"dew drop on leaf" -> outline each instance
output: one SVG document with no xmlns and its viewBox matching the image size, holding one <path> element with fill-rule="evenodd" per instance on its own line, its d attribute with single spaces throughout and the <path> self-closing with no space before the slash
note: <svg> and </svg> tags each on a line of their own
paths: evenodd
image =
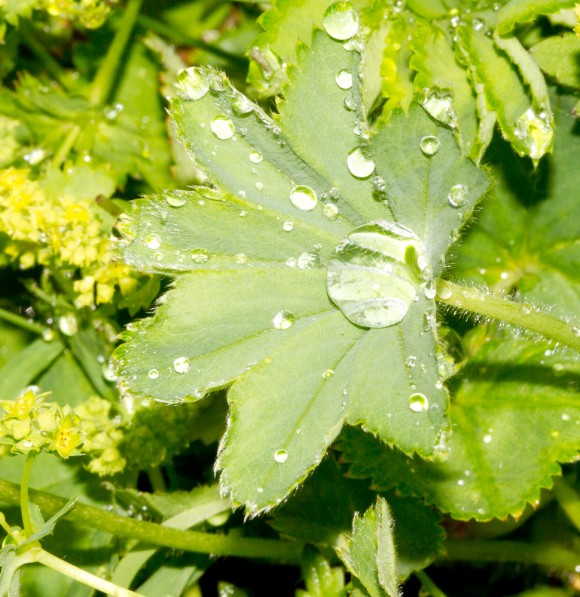
<svg viewBox="0 0 580 597">
<path fill-rule="evenodd" d="M 74 313 L 69 313 L 64 315 L 63 315 L 58 318 L 58 325 L 60 332 L 66 336 L 73 337 L 78 331 L 78 321 Z"/>
<path fill-rule="evenodd" d="M 161 245 L 161 239 L 158 235 L 154 234 L 150 234 L 152 235 L 147 236 L 145 240 L 145 243 L 148 248 L 153 249 L 158 249 Z"/>
<path fill-rule="evenodd" d="M 491 434 L 486 434 L 483 438 L 483 442 L 486 444 L 490 444 L 492 442 L 493 438 Z"/>
<path fill-rule="evenodd" d="M 446 125 L 451 127 L 455 127 L 457 122 L 457 115 L 453 107 L 452 98 L 451 94 L 435 89 L 429 91 L 422 103 L 424 108 L 432 117 Z"/>
<path fill-rule="evenodd" d="M 323 207 L 323 215 L 327 220 L 332 221 L 337 220 L 339 213 L 339 208 L 333 203 L 326 203 Z"/>
<path fill-rule="evenodd" d="M 159 372 L 157 369 L 153 368 L 149 370 L 148 375 L 149 379 L 151 379 L 153 380 L 158 378 L 159 376 Z"/>
<path fill-rule="evenodd" d="M 466 186 L 461 184 L 453 185 L 448 194 L 448 200 L 450 205 L 455 208 L 463 207 L 466 204 L 468 196 L 468 190 Z"/>
<path fill-rule="evenodd" d="M 281 464 L 286 462 L 288 458 L 288 453 L 287 451 L 283 449 L 278 449 L 274 454 L 274 459 L 276 462 Z"/>
<path fill-rule="evenodd" d="M 294 315 L 290 312 L 286 310 L 281 310 L 274 316 L 273 320 L 273 324 L 276 329 L 281 330 L 285 330 L 290 328 L 294 323 L 295 319 Z"/>
<path fill-rule="evenodd" d="M 427 397 L 421 393 L 417 392 L 412 394 L 409 398 L 409 409 L 417 413 L 422 413 L 427 411 L 429 406 Z"/>
<path fill-rule="evenodd" d="M 363 225 L 353 230 L 346 239 L 340 242 L 335 251 L 335 256 L 329 263 L 327 277 L 327 291 L 332 300 L 352 323 L 369 328 L 380 328 L 394 325 L 403 319 L 421 287 L 427 280 L 430 267 L 424 267 L 427 262 L 421 241 L 411 230 L 393 222 L 379 221 Z"/>
<path fill-rule="evenodd" d="M 406 366 L 411 368 L 415 367 L 417 360 L 416 356 L 412 355 L 409 355 L 406 360 L 405 362 Z"/>
<path fill-rule="evenodd" d="M 263 155 L 259 152 L 260 151 L 254 150 L 250 152 L 249 157 L 250 161 L 256 164 L 261 163 L 263 160 Z"/>
<path fill-rule="evenodd" d="M 347 158 L 347 165 L 350 172 L 355 178 L 366 179 L 375 171 L 375 164 L 373 160 L 365 156 L 361 147 L 351 150 Z"/>
<path fill-rule="evenodd" d="M 234 99 L 232 102 L 232 106 L 235 112 L 241 115 L 245 115 L 250 113 L 254 110 L 255 106 L 252 101 L 248 99 L 245 95 L 239 94 Z"/>
<path fill-rule="evenodd" d="M 228 117 L 224 116 L 217 116 L 210 122 L 210 127 L 213 133 L 218 139 L 225 140 L 229 139 L 233 136 L 235 132 L 235 128 L 233 123 Z"/>
<path fill-rule="evenodd" d="M 305 211 L 310 211 L 314 209 L 317 203 L 317 195 L 315 191 L 309 187 L 304 185 L 300 185 L 293 188 L 290 194 L 291 203 L 298 209 Z"/>
<path fill-rule="evenodd" d="M 191 364 L 189 360 L 185 357 L 179 357 L 174 360 L 173 365 L 174 370 L 178 373 L 182 374 L 186 373 L 190 370 Z"/>
<path fill-rule="evenodd" d="M 282 226 L 284 231 L 289 232 L 293 230 L 294 224 L 292 221 L 285 221 Z"/>
<path fill-rule="evenodd" d="M 352 88 L 353 82 L 353 78 L 352 74 L 348 71 L 343 69 L 344 70 L 339 71 L 336 77 L 336 82 L 339 88 L 344 90 L 348 90 Z"/>
<path fill-rule="evenodd" d="M 187 202 L 186 198 L 177 194 L 168 194 L 166 197 L 166 201 L 170 206 L 175 207 L 180 207 L 184 206 Z"/>
<path fill-rule="evenodd" d="M 358 14 L 350 4 L 349 2 L 343 1 L 339 1 L 330 5 L 325 12 L 322 21 L 324 29 L 329 36 L 336 40 L 345 41 L 351 38 L 358 33 L 359 27 L 359 19 Z"/>
<path fill-rule="evenodd" d="M 553 130 L 551 113 L 547 110 L 542 110 L 538 113 L 532 108 L 530 108 L 518 118 L 515 124 L 515 135 L 524 145 L 530 158 L 536 161 L 540 159 L 545 153 L 549 151 L 553 143 Z"/>
<path fill-rule="evenodd" d="M 183 99 L 195 101 L 204 97 L 209 90 L 210 86 L 208 78 L 204 74 L 199 67 L 192 67 L 187 69 L 179 76 L 175 86 L 177 96 Z"/>
<path fill-rule="evenodd" d="M 320 266 L 320 258 L 318 254 L 313 252 L 304 252 L 298 257 L 297 264 L 300 269 L 309 269 L 316 268 Z"/>
<path fill-rule="evenodd" d="M 195 249 L 197 250 L 193 250 L 191 254 L 191 258 L 195 263 L 200 264 L 206 263 L 208 261 L 209 257 L 207 250 L 203 249 Z"/>
<path fill-rule="evenodd" d="M 241 265 L 247 262 L 248 258 L 246 254 L 242 253 L 239 253 L 234 255 L 234 262 L 237 264 Z"/>
<path fill-rule="evenodd" d="M 437 153 L 440 147 L 440 142 L 438 138 L 434 136 L 426 136 L 421 139 L 420 144 L 420 148 L 424 155 L 430 157 Z"/>
<path fill-rule="evenodd" d="M 322 373 L 322 377 L 326 380 L 328 380 L 333 377 L 335 372 L 331 369 L 327 369 Z"/>
</svg>

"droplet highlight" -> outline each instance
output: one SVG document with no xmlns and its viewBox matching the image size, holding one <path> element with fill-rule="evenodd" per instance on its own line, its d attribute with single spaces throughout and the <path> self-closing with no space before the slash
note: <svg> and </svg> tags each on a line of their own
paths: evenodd
<svg viewBox="0 0 580 597">
<path fill-rule="evenodd" d="M 339 88 L 346 90 L 351 90 L 353 83 L 353 78 L 352 74 L 348 71 L 343 69 L 336 75 L 336 82 Z"/>
<path fill-rule="evenodd" d="M 235 132 L 235 128 L 233 123 L 228 117 L 224 116 L 218 116 L 211 121 L 210 126 L 212 132 L 218 139 L 225 140 L 229 139 L 233 136 Z"/>
<path fill-rule="evenodd" d="M 374 161 L 365 155 L 362 148 L 359 147 L 352 150 L 347 157 L 347 166 L 350 173 L 355 177 L 361 179 L 366 179 L 375 171 L 375 165 Z"/>
<path fill-rule="evenodd" d="M 173 363 L 173 367 L 176 373 L 183 374 L 188 372 L 191 368 L 191 364 L 189 360 L 185 357 L 177 357 Z"/>
<path fill-rule="evenodd" d="M 418 413 L 422 413 L 427 411 L 429 407 L 428 399 L 424 394 L 417 392 L 410 396 L 408 404 L 411 411 Z"/>
<path fill-rule="evenodd" d="M 306 185 L 300 185 L 293 188 L 290 194 L 291 203 L 298 209 L 305 211 L 311 211 L 316 207 L 317 201 L 317 195 L 315 191 Z"/>
<path fill-rule="evenodd" d="M 254 150 L 250 152 L 249 157 L 250 161 L 253 163 L 258 164 L 262 162 L 263 160 L 263 156 L 259 151 L 255 150 Z"/>
<path fill-rule="evenodd" d="M 282 464 L 286 462 L 288 459 L 288 453 L 287 451 L 283 449 L 278 449 L 274 454 L 274 460 L 278 463 Z"/>
<path fill-rule="evenodd" d="M 448 201 L 451 206 L 455 208 L 459 208 L 464 206 L 467 202 L 468 196 L 468 190 L 466 186 L 462 184 L 458 184 L 453 186 L 450 190 L 448 194 Z"/>
<path fill-rule="evenodd" d="M 152 234 L 148 236 L 147 236 L 145 240 L 145 243 L 147 247 L 154 250 L 159 248 L 161 245 L 161 238 L 156 234 Z"/>
<path fill-rule="evenodd" d="M 273 324 L 276 329 L 281 330 L 285 330 L 291 328 L 295 321 L 295 316 L 289 311 L 285 310 L 281 310 L 274 316 L 273 320 Z"/>
<path fill-rule="evenodd" d="M 434 136 L 426 136 L 421 139 L 420 144 L 420 148 L 423 154 L 429 157 L 435 155 L 438 151 L 440 147 L 440 142 L 438 138 Z"/>
</svg>

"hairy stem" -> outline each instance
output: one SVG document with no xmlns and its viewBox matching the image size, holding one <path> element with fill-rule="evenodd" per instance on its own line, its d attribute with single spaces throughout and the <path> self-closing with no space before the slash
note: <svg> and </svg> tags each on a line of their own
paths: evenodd
<svg viewBox="0 0 580 597">
<path fill-rule="evenodd" d="M 438 280 L 436 301 L 456 308 L 503 321 L 529 330 L 556 342 L 563 344 L 580 352 L 580 333 L 568 323 L 541 312 L 528 305 L 492 296 L 471 287 L 463 287 L 448 281 Z"/>
<path fill-rule="evenodd" d="M 184 531 L 149 522 L 140 521 L 113 514 L 97 508 L 77 503 L 74 509 L 66 515 L 67 519 L 78 524 L 107 532 L 117 536 L 128 537 L 152 544 L 186 551 L 211 554 L 218 556 L 229 556 L 251 558 L 257 558 L 294 564 L 299 564 L 301 560 L 302 544 L 268 539 L 250 538 L 228 535 L 223 535 L 193 531 Z M 31 490 L 31 499 L 50 517 L 65 505 L 66 500 L 48 493 Z M 19 504 L 19 485 L 0 479 L 0 501 L 12 504 Z"/>
<path fill-rule="evenodd" d="M 21 515 L 22 517 L 24 530 L 27 536 L 33 535 L 35 531 L 33 527 L 30 515 L 29 488 L 30 473 L 34 462 L 34 455 L 30 452 L 26 457 L 22 475 L 20 490 L 20 501 Z"/>
<path fill-rule="evenodd" d="M 573 572 L 578 565 L 579 559 L 577 553 L 558 545 L 547 543 L 528 543 L 521 541 L 487 540 L 478 540 L 460 541 L 448 540 L 445 545 L 446 553 L 442 560 L 485 562 L 511 562 L 525 564 L 533 564 L 562 571 Z"/>
<path fill-rule="evenodd" d="M 111 582 L 73 565 L 41 549 L 34 553 L 34 560 L 68 577 L 113 597 L 139 597 L 140 594 L 121 587 Z"/>
<path fill-rule="evenodd" d="M 16 326 L 39 335 L 42 335 L 47 328 L 39 324 L 32 322 L 25 318 L 17 314 L 11 312 L 4 309 L 0 308 L 0 319 L 5 321 Z"/>
<path fill-rule="evenodd" d="M 104 59 L 92 83 L 88 97 L 90 103 L 94 106 L 103 106 L 108 100 L 113 87 L 122 57 L 130 37 L 141 8 L 143 0 L 128 0 L 120 25 Z"/>
<path fill-rule="evenodd" d="M 579 532 L 580 530 L 580 496 L 574 488 L 562 478 L 556 478 L 554 481 L 553 492 L 558 503 L 570 521 Z"/>
</svg>

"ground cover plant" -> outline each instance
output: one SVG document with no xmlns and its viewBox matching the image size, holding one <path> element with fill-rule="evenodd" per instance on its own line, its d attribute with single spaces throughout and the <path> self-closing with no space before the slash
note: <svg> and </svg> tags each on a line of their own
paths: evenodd
<svg viewBox="0 0 580 597">
<path fill-rule="evenodd" d="M 0 595 L 293 595 L 297 596 L 502 595 L 565 597 L 580 592 L 580 485 L 576 464 L 580 441 L 579 126 L 580 6 L 568 0 L 426 0 L 194 1 L 15 0 L 0 3 L 0 241 L 2 248 L 0 323 L 0 524 L 2 528 Z"/>
</svg>

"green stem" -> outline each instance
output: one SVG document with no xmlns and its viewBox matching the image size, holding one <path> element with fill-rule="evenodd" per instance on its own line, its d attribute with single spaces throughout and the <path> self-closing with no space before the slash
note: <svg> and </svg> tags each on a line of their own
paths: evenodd
<svg viewBox="0 0 580 597">
<path fill-rule="evenodd" d="M 170 25 L 156 19 L 143 15 L 139 15 L 139 22 L 145 29 L 153 31 L 166 38 L 176 44 L 189 46 L 198 48 L 213 54 L 230 62 L 240 67 L 247 67 L 247 60 L 243 56 L 239 56 L 196 38 L 192 37 Z"/>
<path fill-rule="evenodd" d="M 466 540 L 460 541 L 449 540 L 445 543 L 446 555 L 443 560 L 486 562 L 510 562 L 526 564 L 533 564 L 562 571 L 573 572 L 580 563 L 580 557 L 576 552 L 557 545 L 546 543 L 538 543 L 534 544 L 525 542 L 497 540 L 493 541 L 477 540 Z"/>
<path fill-rule="evenodd" d="M 415 571 L 414 574 L 419 580 L 421 583 L 423 591 L 432 597 L 446 597 L 445 593 L 439 589 L 435 583 L 431 579 L 423 570 L 419 571 Z"/>
<path fill-rule="evenodd" d="M 140 594 L 121 587 L 111 582 L 73 565 L 57 557 L 42 549 L 38 549 L 34 554 L 34 560 L 70 578 L 111 596 L 118 597 L 142 597 Z"/>
<path fill-rule="evenodd" d="M 13 534 L 12 529 L 8 524 L 6 520 L 5 516 L 1 511 L 0 514 L 0 526 L 5 532 L 8 536 L 13 537 Z"/>
<path fill-rule="evenodd" d="M 580 497 L 573 487 L 568 484 L 564 478 L 556 478 L 554 482 L 553 493 L 560 506 L 577 530 L 580 531 Z"/>
<path fill-rule="evenodd" d="M 94 106 L 103 106 L 108 100 L 115 81 L 117 72 L 127 44 L 140 11 L 143 0 L 128 0 L 120 25 L 104 59 L 92 83 L 88 96 L 89 102 Z"/>
<path fill-rule="evenodd" d="M 52 159 L 52 165 L 58 168 L 62 165 L 67 158 L 79 135 L 81 131 L 80 127 L 77 125 L 72 125 L 72 126 Z"/>
<path fill-rule="evenodd" d="M 65 78 L 61 65 L 54 58 L 36 38 L 31 22 L 25 19 L 20 19 L 19 24 L 19 30 L 22 38 L 29 49 L 40 62 L 50 76 L 60 84 L 65 90 L 69 90 L 69 85 Z"/>
<path fill-rule="evenodd" d="M 45 327 L 39 324 L 29 321 L 25 318 L 21 316 L 1 308 L 0 309 L 0 319 L 8 322 L 16 326 L 39 335 L 43 335 L 43 334 L 46 329 Z"/>
<path fill-rule="evenodd" d="M 26 457 L 22 475 L 19 498 L 24 530 L 27 536 L 30 536 L 34 534 L 35 530 L 32 524 L 30 513 L 29 490 L 29 483 L 32 466 L 34 462 L 34 454 L 29 453 Z"/>
<path fill-rule="evenodd" d="M 206 533 L 195 531 L 184 531 L 149 522 L 124 517 L 107 512 L 101 509 L 77 503 L 74 509 L 66 515 L 67 520 L 118 536 L 132 538 L 143 542 L 185 551 L 212 554 L 216 556 L 227 556 L 251 558 L 257 558 L 294 564 L 299 564 L 301 560 L 302 544 L 275 540 Z M 65 505 L 66 500 L 48 493 L 31 490 L 31 497 L 46 515 L 51 516 Z M 0 501 L 12 504 L 19 504 L 19 485 L 0 479 Z"/>
<path fill-rule="evenodd" d="M 528 305 L 511 301 L 486 294 L 474 288 L 460 286 L 448 281 L 439 280 L 437 287 L 437 300 L 442 303 L 462 310 L 501 320 L 513 325 L 520 326 L 556 342 L 563 344 L 580 352 L 580 335 L 575 328 L 563 321 L 541 312 Z"/>
<path fill-rule="evenodd" d="M 154 492 L 166 492 L 167 490 L 166 483 L 160 468 L 156 467 L 148 470 L 147 473 L 152 487 Z"/>
</svg>

